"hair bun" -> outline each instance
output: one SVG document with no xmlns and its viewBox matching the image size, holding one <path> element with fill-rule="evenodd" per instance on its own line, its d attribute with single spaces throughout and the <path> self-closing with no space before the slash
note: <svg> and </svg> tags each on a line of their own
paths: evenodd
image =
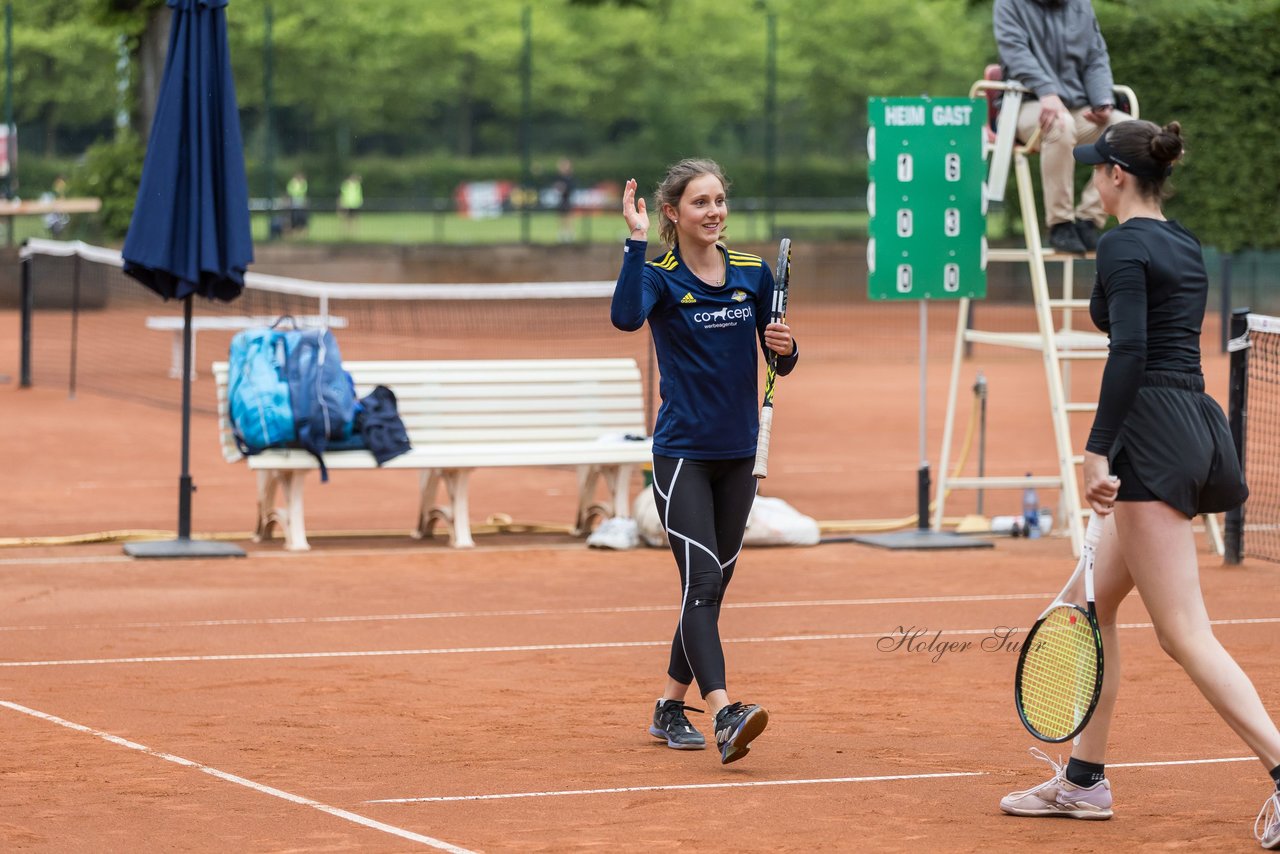
<svg viewBox="0 0 1280 854">
<path fill-rule="evenodd" d="M 1184 147 L 1181 135 L 1181 127 L 1179 122 L 1172 121 L 1159 130 L 1151 140 L 1150 151 L 1152 158 L 1158 162 L 1168 164 L 1172 163 L 1179 159 L 1183 153 Z"/>
</svg>

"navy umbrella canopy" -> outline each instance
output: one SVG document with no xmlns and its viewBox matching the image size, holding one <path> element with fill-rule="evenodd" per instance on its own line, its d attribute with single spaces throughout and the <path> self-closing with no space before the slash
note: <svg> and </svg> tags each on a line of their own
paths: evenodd
<svg viewBox="0 0 1280 854">
<path fill-rule="evenodd" d="M 229 0 L 166 0 L 173 11 L 167 57 L 133 216 L 123 248 L 124 271 L 166 299 L 196 294 L 228 302 L 241 294 L 247 265 L 253 261 L 247 184 L 238 111 L 231 70 L 224 8 Z"/>
<path fill-rule="evenodd" d="M 166 0 L 173 10 L 168 51 L 135 207 L 122 252 L 124 271 L 166 299 L 184 300 L 184 365 L 182 375 L 182 452 L 177 540 L 125 544 L 126 553 L 139 557 L 190 557 L 243 556 L 243 551 L 229 543 L 191 540 L 191 501 L 195 488 L 189 472 L 192 297 L 196 295 L 230 302 L 243 291 L 246 268 L 253 258 L 243 147 L 228 47 L 225 10 L 228 0 Z"/>
</svg>

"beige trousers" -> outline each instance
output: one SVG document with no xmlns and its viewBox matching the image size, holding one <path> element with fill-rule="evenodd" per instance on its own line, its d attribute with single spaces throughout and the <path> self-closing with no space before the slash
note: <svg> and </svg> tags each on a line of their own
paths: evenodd
<svg viewBox="0 0 1280 854">
<path fill-rule="evenodd" d="M 1095 142 L 1104 128 L 1083 117 L 1089 108 L 1071 110 L 1071 123 L 1066 127 L 1058 122 L 1050 133 L 1041 135 L 1039 145 L 1046 224 L 1051 227 L 1056 224 L 1074 220 L 1091 221 L 1101 229 L 1108 217 L 1102 208 L 1098 194 L 1090 181 L 1082 192 L 1079 206 L 1075 206 L 1075 162 L 1072 151 L 1074 145 Z M 1040 101 L 1028 100 L 1021 105 L 1018 120 L 1018 139 L 1024 141 L 1030 139 L 1039 123 Z M 1119 122 L 1131 120 L 1131 116 L 1114 108 L 1110 113 L 1108 126 Z"/>
</svg>

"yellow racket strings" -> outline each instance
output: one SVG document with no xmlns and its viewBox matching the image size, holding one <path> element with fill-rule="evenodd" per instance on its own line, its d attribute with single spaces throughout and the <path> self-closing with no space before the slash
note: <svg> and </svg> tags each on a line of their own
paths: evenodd
<svg viewBox="0 0 1280 854">
<path fill-rule="evenodd" d="M 1020 702 L 1026 719 L 1037 732 L 1049 738 L 1064 738 L 1075 730 L 1089 709 L 1097 680 L 1097 652 L 1092 627 L 1086 615 L 1076 608 L 1059 606 L 1049 614 L 1034 637 L 1028 639 L 1029 646 L 1023 665 Z"/>
</svg>

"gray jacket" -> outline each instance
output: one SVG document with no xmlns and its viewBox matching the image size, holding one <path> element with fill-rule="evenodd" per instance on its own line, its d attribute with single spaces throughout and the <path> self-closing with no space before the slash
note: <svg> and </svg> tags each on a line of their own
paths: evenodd
<svg viewBox="0 0 1280 854">
<path fill-rule="evenodd" d="M 1113 81 L 1106 44 L 1089 0 L 995 0 L 993 14 L 994 32 L 1001 61 L 1008 79 L 1016 80 L 1031 89 L 1037 97 L 1057 94 L 1069 109 L 1114 104 Z"/>
</svg>

